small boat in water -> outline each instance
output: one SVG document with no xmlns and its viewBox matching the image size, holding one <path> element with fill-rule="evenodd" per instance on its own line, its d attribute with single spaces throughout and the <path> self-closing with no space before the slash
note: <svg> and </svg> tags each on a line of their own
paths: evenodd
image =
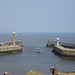
<svg viewBox="0 0 75 75">
<path fill-rule="evenodd" d="M 37 53 L 40 53 L 40 49 L 39 47 Z"/>
</svg>

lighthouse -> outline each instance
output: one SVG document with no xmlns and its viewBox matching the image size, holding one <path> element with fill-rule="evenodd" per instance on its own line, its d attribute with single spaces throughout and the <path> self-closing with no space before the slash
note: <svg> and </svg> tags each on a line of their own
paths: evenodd
<svg viewBox="0 0 75 75">
<path fill-rule="evenodd" d="M 13 32 L 13 45 L 15 45 L 15 34 L 17 33 Z"/>
<path fill-rule="evenodd" d="M 57 36 L 57 40 L 56 44 L 58 47 L 59 43 L 59 38 Z"/>
</svg>

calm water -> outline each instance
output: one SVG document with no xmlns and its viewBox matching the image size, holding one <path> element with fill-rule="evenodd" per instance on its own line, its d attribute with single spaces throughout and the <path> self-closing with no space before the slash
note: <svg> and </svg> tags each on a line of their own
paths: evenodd
<svg viewBox="0 0 75 75">
<path fill-rule="evenodd" d="M 58 67 L 58 72 L 62 72 L 63 70 L 68 71 L 75 71 L 75 60 L 64 59 L 59 57 L 55 55 L 51 52 L 52 50 L 52 48 L 46 48 L 47 39 L 50 38 L 51 41 L 56 41 L 56 37 L 59 36 L 61 42 L 64 42 L 75 43 L 75 33 L 64 33 L 66 34 L 62 33 L 61 34 L 59 33 L 35 33 L 37 34 L 33 33 L 28 33 L 30 34 L 26 33 L 22 34 L 23 33 L 17 33 L 16 36 L 16 40 L 21 39 L 22 39 L 23 43 L 23 52 L 18 54 L 4 55 L 6 56 L 0 56 L 0 74 L 3 75 L 4 72 L 8 72 L 12 75 L 25 75 L 28 71 L 33 70 L 48 74 L 49 75 L 52 73 L 48 70 L 53 67 L 54 64 L 56 64 L 57 69 Z M 12 33 L 10 34 L 0 34 L 0 42 L 12 41 L 13 37 L 12 39 Z M 38 48 L 39 46 L 40 48 L 41 52 L 42 53 L 38 54 L 36 52 Z"/>
</svg>

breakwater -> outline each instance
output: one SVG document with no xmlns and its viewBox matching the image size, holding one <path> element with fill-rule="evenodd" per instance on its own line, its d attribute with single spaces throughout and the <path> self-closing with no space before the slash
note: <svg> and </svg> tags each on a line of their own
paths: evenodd
<svg viewBox="0 0 75 75">
<path fill-rule="evenodd" d="M 74 48 L 73 49 L 75 48 L 75 44 L 62 42 L 59 42 L 60 45 L 66 48 L 72 48 L 70 49 Z M 47 42 L 46 47 L 49 47 L 54 48 L 54 46 L 58 43 L 53 41 L 48 41 L 48 44 Z"/>
<path fill-rule="evenodd" d="M 15 42 L 15 32 L 13 32 L 13 42 L 8 42 L 0 43 L 0 55 L 4 55 L 14 53 L 18 53 L 22 52 L 22 46 L 23 48 L 22 42 L 23 41 L 19 40 Z"/>
<path fill-rule="evenodd" d="M 65 43 L 59 42 L 59 38 L 57 38 L 57 42 L 50 42 L 48 39 L 48 44 L 47 42 L 46 47 L 50 47 L 54 49 L 51 51 L 55 53 L 53 54 L 59 55 L 65 57 L 75 57 L 75 44 L 67 43 Z"/>
<path fill-rule="evenodd" d="M 22 52 L 22 46 L 20 45 L 12 45 L 8 46 L 4 46 L 0 47 L 0 55 L 2 55 L 14 53 L 18 53 Z"/>
<path fill-rule="evenodd" d="M 60 45 L 58 46 L 55 45 L 52 51 L 53 52 L 58 55 L 68 57 L 75 57 L 75 49 L 67 48 L 64 47 Z"/>
</svg>

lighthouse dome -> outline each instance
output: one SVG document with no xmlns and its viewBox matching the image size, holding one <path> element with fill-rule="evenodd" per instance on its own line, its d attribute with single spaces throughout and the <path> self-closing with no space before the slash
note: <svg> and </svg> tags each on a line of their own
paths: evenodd
<svg viewBox="0 0 75 75">
<path fill-rule="evenodd" d="M 59 40 L 58 36 L 57 39 L 58 40 Z"/>
<path fill-rule="evenodd" d="M 13 34 L 16 34 L 14 31 Z"/>
</svg>

